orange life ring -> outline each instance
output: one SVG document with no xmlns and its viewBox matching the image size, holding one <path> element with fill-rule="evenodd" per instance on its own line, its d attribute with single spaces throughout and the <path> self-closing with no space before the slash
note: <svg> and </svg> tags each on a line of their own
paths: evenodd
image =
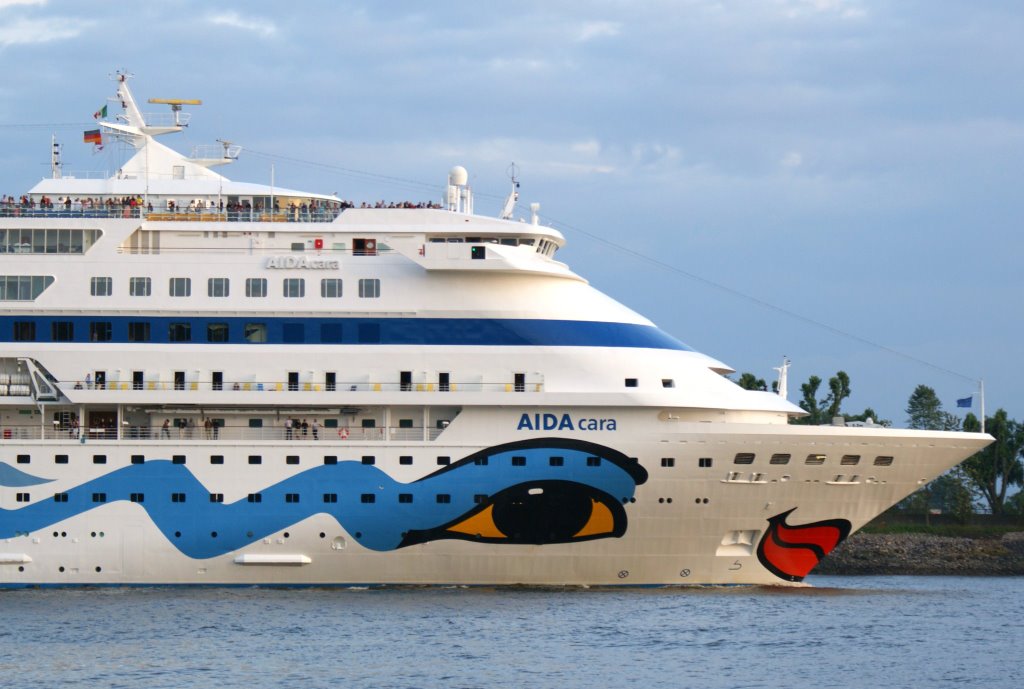
<svg viewBox="0 0 1024 689">
<path fill-rule="evenodd" d="M 347 439 L 349 436 L 349 431 L 347 428 L 343 428 L 338 431 L 338 435 L 340 439 Z"/>
</svg>

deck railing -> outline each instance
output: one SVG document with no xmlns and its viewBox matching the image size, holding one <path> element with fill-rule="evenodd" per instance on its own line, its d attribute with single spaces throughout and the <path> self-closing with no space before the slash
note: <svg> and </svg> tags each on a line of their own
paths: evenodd
<svg viewBox="0 0 1024 689">
<path fill-rule="evenodd" d="M 543 392 L 543 382 L 530 382 L 519 385 L 507 382 L 452 382 L 444 385 L 434 382 L 403 383 L 362 381 L 358 382 L 339 382 L 332 384 L 320 382 L 254 381 L 227 381 L 217 384 L 210 381 L 145 381 L 138 383 L 131 381 L 113 381 L 109 379 L 101 384 L 91 381 L 58 381 L 59 385 L 66 391 L 84 390 L 108 392 L 144 392 L 165 391 L 169 392 L 264 393 L 297 392 L 327 393 L 350 392 Z"/>
<path fill-rule="evenodd" d="M 197 209 L 151 210 L 138 206 L 134 207 L 126 206 L 81 208 L 58 206 L 44 208 L 25 206 L 0 206 L 0 218 L 39 218 L 142 219 L 150 221 L 187 222 L 307 222 L 316 223 L 331 222 L 345 209 L 335 208 L 260 210 L 253 209 L 225 210 L 215 208 Z"/>
<path fill-rule="evenodd" d="M 51 428 L 24 425 L 0 427 L 0 444 L 29 440 L 55 441 L 62 443 L 80 443 L 113 441 L 134 442 L 166 442 L 177 445 L 184 443 L 274 441 L 305 443 L 330 442 L 379 442 L 436 440 L 444 429 L 417 427 L 319 427 L 315 433 L 312 428 L 284 428 L 283 423 L 274 427 L 216 426 L 209 429 L 202 425 L 180 428 L 172 426 L 165 430 L 162 426 L 122 425 L 119 437 L 117 428 L 105 427 L 94 428 L 57 425 Z"/>
</svg>

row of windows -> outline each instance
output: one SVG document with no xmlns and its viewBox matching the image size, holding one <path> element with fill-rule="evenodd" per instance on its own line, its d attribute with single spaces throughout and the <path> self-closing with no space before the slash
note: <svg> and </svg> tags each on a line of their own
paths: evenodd
<svg viewBox="0 0 1024 689">
<path fill-rule="evenodd" d="M 181 504 L 187 502 L 187 494 L 183 492 L 173 492 L 168 495 L 171 503 Z M 103 492 L 96 492 L 91 494 L 91 502 L 96 503 L 104 503 L 108 501 L 108 495 Z M 364 504 L 376 504 L 376 493 L 362 493 L 359 501 Z M 287 504 L 295 504 L 300 503 L 300 493 L 286 493 L 283 500 Z M 335 505 L 338 501 L 338 493 L 323 493 L 322 502 Z M 249 493 L 246 499 L 248 503 L 263 503 L 263 493 Z M 451 494 L 435 494 L 435 501 L 439 504 L 451 504 Z M 398 496 L 398 503 L 408 504 L 413 502 L 413 494 L 401 492 Z M 129 500 L 134 503 L 145 503 L 145 493 L 130 493 Z M 224 503 L 224 495 L 220 493 L 208 493 L 208 498 L 211 503 Z M 65 503 L 69 501 L 69 493 L 54 493 L 53 498 L 54 502 Z M 16 493 L 16 502 L 31 502 L 31 493 Z M 478 505 L 489 497 L 485 494 L 475 494 L 474 500 Z"/>
<path fill-rule="evenodd" d="M 0 229 L 0 253 L 69 254 L 82 254 L 92 246 L 101 234 L 99 230 L 65 229 Z"/>
<path fill-rule="evenodd" d="M 804 464 L 813 465 L 822 465 L 828 460 L 825 454 L 808 454 Z M 755 457 L 755 453 L 737 453 L 734 459 L 734 464 L 753 464 Z M 791 455 L 778 453 L 771 456 L 769 463 L 775 465 L 784 465 L 790 463 Z M 861 455 L 843 455 L 839 464 L 848 466 L 860 464 Z M 876 456 L 873 463 L 876 466 L 891 466 L 894 458 L 890 456 Z M 549 466 L 564 466 L 564 457 L 551 455 L 548 459 Z M 526 466 L 527 460 L 526 456 L 512 456 L 511 461 L 512 466 Z M 703 457 L 698 459 L 698 467 L 703 468 L 713 467 L 713 458 Z M 586 460 L 587 467 L 596 467 L 601 465 L 600 457 L 589 456 Z M 662 457 L 661 467 L 670 468 L 675 466 L 675 457 Z M 93 464 L 107 464 L 107 456 L 104 454 L 93 454 Z M 262 455 L 248 455 L 248 464 L 253 465 L 262 464 Z M 19 454 L 16 458 L 17 464 L 27 464 L 31 462 L 31 455 Z M 54 456 L 55 464 L 68 464 L 68 454 L 59 454 Z M 336 455 L 325 455 L 322 463 L 330 465 L 339 463 Z M 286 464 L 297 465 L 301 462 L 299 455 L 287 455 Z M 172 455 L 172 464 L 185 464 L 187 460 L 185 455 Z M 224 455 L 210 455 L 210 464 L 224 464 Z M 413 456 L 399 456 L 399 465 L 413 465 Z M 361 464 L 374 465 L 376 461 L 376 456 L 361 456 Z M 450 456 L 437 456 L 437 464 L 442 466 L 451 464 Z M 131 455 L 131 464 L 140 464 L 145 462 L 145 455 Z M 484 466 L 489 464 L 489 457 L 483 456 L 475 459 L 474 464 Z"/>
<path fill-rule="evenodd" d="M 303 298 L 306 293 L 306 282 L 304 278 L 284 278 L 282 282 L 282 296 L 288 298 Z M 169 279 L 168 292 L 169 297 L 190 297 L 192 293 L 192 279 L 187 277 L 173 277 Z M 207 279 L 207 293 L 209 297 L 221 298 L 230 297 L 230 279 L 225 277 Z M 338 278 L 323 278 L 320 282 L 320 295 L 324 298 L 341 298 L 343 294 L 343 280 Z M 263 298 L 268 296 L 268 282 L 266 278 L 246 278 L 245 295 L 252 298 Z M 148 277 L 130 277 L 129 282 L 129 296 L 152 296 L 152 279 Z M 113 279 L 109 277 L 92 277 L 90 281 L 90 295 L 95 296 L 113 296 Z M 380 280 L 375 278 L 358 279 L 358 297 L 363 298 L 380 298 Z"/>
<path fill-rule="evenodd" d="M 18 276 L 0 275 L 0 301 L 31 301 L 35 299 L 48 287 L 54 282 L 54 277 L 37 275 L 22 275 Z"/>
<path fill-rule="evenodd" d="M 208 322 L 195 325 L 189 321 L 166 323 L 166 341 L 175 343 L 201 341 L 212 343 L 225 343 L 231 341 L 231 325 L 226 322 Z M 299 344 L 318 341 L 311 336 L 315 331 L 314 327 L 302 322 L 281 324 L 281 342 L 288 344 Z M 147 321 L 127 321 L 127 342 L 154 342 L 153 324 Z M 35 321 L 14 321 L 12 325 L 13 341 L 32 342 L 39 340 L 41 334 Z M 58 342 L 75 341 L 75 323 L 71 321 L 51 321 L 49 331 L 49 341 Z M 89 321 L 88 342 L 108 342 L 114 339 L 113 321 Z M 242 324 L 242 338 L 249 343 L 266 343 L 268 339 L 268 323 L 259 322 Z M 320 323 L 318 342 L 328 344 L 342 344 L 344 331 L 341 323 Z M 375 343 L 380 341 L 380 325 L 375 323 L 361 323 L 356 325 L 357 341 L 361 343 Z M 164 341 L 158 337 L 156 341 Z"/>
</svg>

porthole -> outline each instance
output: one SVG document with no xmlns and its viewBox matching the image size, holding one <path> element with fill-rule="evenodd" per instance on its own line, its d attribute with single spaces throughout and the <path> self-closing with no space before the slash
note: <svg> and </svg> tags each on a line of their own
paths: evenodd
<svg viewBox="0 0 1024 689">
<path fill-rule="evenodd" d="M 290 537 L 290 533 L 288 532 L 284 532 L 283 537 L 286 539 Z"/>
<path fill-rule="evenodd" d="M 95 569 L 96 572 L 99 573 L 103 570 L 102 569 L 100 566 L 96 566 Z"/>
<path fill-rule="evenodd" d="M 323 539 L 327 536 L 326 535 L 324 532 L 320 532 L 319 535 L 320 538 Z"/>
<path fill-rule="evenodd" d="M 211 534 L 211 538 L 217 538 L 218 534 L 216 531 L 212 531 Z"/>
<path fill-rule="evenodd" d="M 180 531 L 176 531 L 175 533 L 175 537 L 178 538 L 182 537 L 181 536 L 181 532 Z"/>
<path fill-rule="evenodd" d="M 64 566 L 60 566 L 58 569 L 59 572 L 61 573 L 65 572 L 65 568 Z"/>
</svg>

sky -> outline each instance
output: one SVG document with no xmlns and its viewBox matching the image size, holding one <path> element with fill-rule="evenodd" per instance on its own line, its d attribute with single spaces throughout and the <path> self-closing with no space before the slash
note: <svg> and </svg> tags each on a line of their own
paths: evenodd
<svg viewBox="0 0 1024 689">
<path fill-rule="evenodd" d="M 541 219 L 563 231 L 569 244 L 557 255 L 593 284 L 701 352 L 770 381 L 784 355 L 792 359 L 789 399 L 796 402 L 802 381 L 847 371 L 854 391 L 842 410 L 855 413 L 869 406 L 897 425 L 905 425 L 907 398 L 919 383 L 933 387 L 949 412 L 984 380 L 988 415 L 1000 406 L 1024 421 L 1024 369 L 1021 365 L 1024 203 L 1024 5 L 1018 2 L 919 0 L 609 0 L 511 3 L 167 0 L 129 11 L 121 4 L 34 0 L 0 0 L 0 192 L 21 195 L 48 173 L 50 135 L 60 138 L 66 171 L 117 169 L 116 149 L 94 154 L 80 135 L 116 87 L 108 77 L 119 68 L 129 70 L 136 98 L 200 98 L 188 131 L 160 139 L 181 151 L 226 138 L 244 147 L 240 161 L 223 172 L 233 179 L 269 183 L 356 200 L 440 200 L 448 170 L 457 163 L 469 169 L 478 213 L 496 216 L 509 189 L 508 165 L 518 166 L 523 216 L 531 202 L 541 203 Z"/>
</svg>

